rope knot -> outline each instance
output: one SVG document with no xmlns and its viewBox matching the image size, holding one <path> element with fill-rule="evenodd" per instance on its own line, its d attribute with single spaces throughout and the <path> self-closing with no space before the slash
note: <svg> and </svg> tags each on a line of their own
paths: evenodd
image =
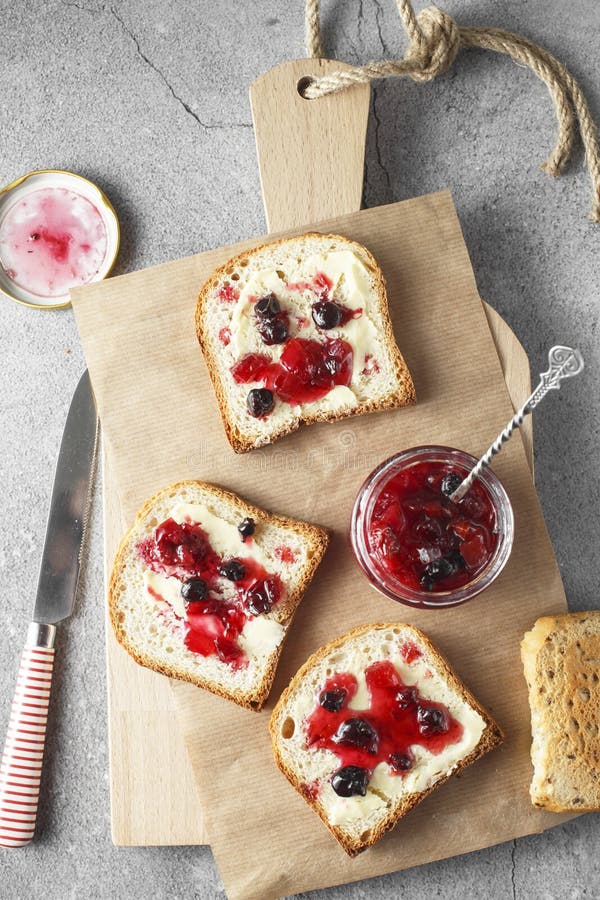
<svg viewBox="0 0 600 900">
<path fill-rule="evenodd" d="M 396 0 L 396 4 L 410 43 L 408 51 L 402 59 L 373 61 L 363 66 L 353 66 L 314 78 L 301 94 L 306 98 L 313 100 L 359 84 L 366 84 L 376 79 L 391 77 L 408 77 L 417 82 L 427 82 L 446 72 L 452 66 L 460 48 L 479 48 L 509 55 L 518 65 L 531 69 L 547 86 L 554 103 L 559 129 L 557 144 L 542 168 L 553 176 L 560 175 L 571 156 L 577 123 L 582 138 L 593 189 L 593 202 L 590 220 L 600 223 L 600 148 L 592 115 L 584 95 L 578 83 L 566 67 L 547 51 L 527 38 L 499 28 L 459 27 L 449 15 L 435 6 L 430 6 L 416 16 L 411 0 Z M 319 17 L 319 0 L 306 0 L 307 53 L 312 57 L 321 57 Z"/>
<path fill-rule="evenodd" d="M 446 72 L 453 65 L 461 44 L 461 37 L 459 27 L 450 15 L 434 6 L 425 9 L 416 17 L 417 27 L 411 34 L 411 47 L 406 60 L 411 62 L 416 68 L 408 74 L 416 82 L 427 82 Z"/>
</svg>

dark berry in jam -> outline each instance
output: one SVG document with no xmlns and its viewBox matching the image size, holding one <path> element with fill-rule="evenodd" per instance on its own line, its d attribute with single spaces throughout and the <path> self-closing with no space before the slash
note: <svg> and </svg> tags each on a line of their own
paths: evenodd
<svg viewBox="0 0 600 900">
<path fill-rule="evenodd" d="M 457 472 L 451 472 L 444 476 L 441 482 L 441 490 L 444 495 L 449 497 L 459 486 L 462 483 L 463 479 Z"/>
<path fill-rule="evenodd" d="M 274 345 L 283 344 L 287 340 L 289 332 L 287 316 L 281 314 L 271 318 L 263 318 L 258 320 L 257 327 L 263 342 L 269 346 Z"/>
<path fill-rule="evenodd" d="M 287 340 L 289 332 L 289 318 L 286 312 L 282 311 L 279 301 L 275 294 L 271 292 L 258 299 L 254 307 L 256 318 L 256 325 L 263 342 L 268 345 L 282 344 Z"/>
<path fill-rule="evenodd" d="M 249 662 L 238 640 L 249 617 L 270 610 L 282 596 L 283 585 L 277 574 L 270 573 L 252 556 L 225 560 L 212 548 L 209 534 L 199 524 L 187 519 L 181 524 L 170 518 L 158 525 L 153 534 L 138 543 L 137 552 L 144 565 L 152 571 L 177 578 L 182 582 L 180 590 L 185 603 L 184 633 L 183 638 L 186 647 L 193 652 L 205 656 L 215 656 L 235 669 L 245 666 Z M 162 614 L 169 601 L 150 585 L 147 592 L 160 604 L 159 609 Z M 223 576 L 231 580 L 234 587 L 233 597 L 230 585 L 225 587 L 221 580 Z M 256 598 L 248 603 L 248 596 Z"/>
<path fill-rule="evenodd" d="M 425 590 L 432 591 L 436 581 L 448 577 L 465 568 L 465 561 L 461 554 L 458 550 L 451 550 L 447 556 L 433 561 L 427 565 L 420 579 L 420 584 Z"/>
<path fill-rule="evenodd" d="M 420 733 L 426 736 L 444 733 L 448 731 L 449 725 L 449 719 L 447 711 L 439 706 L 419 706 L 417 713 L 417 719 Z"/>
<path fill-rule="evenodd" d="M 333 789 L 338 796 L 347 797 L 358 795 L 365 796 L 370 779 L 370 772 L 366 769 L 355 766 L 345 766 L 334 773 L 331 779 L 331 784 Z"/>
<path fill-rule="evenodd" d="M 181 585 L 181 595 L 187 603 L 200 602 L 206 598 L 208 591 L 208 585 L 203 579 L 195 577 L 188 580 Z"/>
<path fill-rule="evenodd" d="M 482 482 L 475 482 L 463 500 L 455 503 L 448 496 L 467 474 L 467 468 L 462 475 L 459 466 L 436 460 L 415 462 L 396 470 L 380 488 L 373 502 L 366 538 L 367 551 L 384 584 L 389 581 L 391 589 L 394 581 L 411 590 L 433 594 L 457 590 L 468 584 L 487 566 L 497 549 L 499 540 L 496 512 L 491 496 Z"/>
<path fill-rule="evenodd" d="M 418 694 L 417 690 L 413 685 L 408 687 L 405 687 L 396 693 L 396 701 L 400 709 L 404 710 L 416 705 Z"/>
<path fill-rule="evenodd" d="M 152 571 L 184 580 L 196 576 L 208 581 L 211 573 L 215 573 L 219 558 L 212 549 L 207 535 L 200 526 L 187 522 L 179 523 L 169 518 L 156 527 L 153 537 L 145 539 L 138 546 L 138 551 L 144 562 Z"/>
<path fill-rule="evenodd" d="M 250 517 L 245 517 L 237 526 L 239 534 L 244 542 L 248 537 L 250 537 L 254 534 L 255 528 L 255 524 L 254 520 Z"/>
<path fill-rule="evenodd" d="M 455 570 L 455 571 L 465 567 L 465 561 L 461 553 L 457 550 L 452 550 L 447 554 L 446 559 L 451 563 Z"/>
<path fill-rule="evenodd" d="M 349 704 L 356 695 L 358 684 L 356 675 L 346 672 L 339 672 L 329 677 L 323 685 L 313 710 L 304 720 L 303 727 L 307 747 L 328 750 L 335 755 L 342 770 L 348 768 L 356 768 L 367 772 L 367 784 L 375 768 L 381 763 L 389 764 L 391 774 L 400 777 L 415 764 L 414 747 L 420 747 L 434 755 L 441 753 L 446 747 L 459 741 L 463 734 L 463 727 L 442 704 L 421 697 L 418 685 L 408 686 L 403 683 L 396 668 L 390 660 L 382 660 L 369 664 L 364 673 L 369 700 L 361 711 L 349 709 Z M 420 709 L 434 710 L 441 713 L 447 727 L 445 731 L 423 731 L 417 715 Z M 325 707 L 320 699 L 341 688 L 345 694 L 345 702 L 337 709 Z M 398 696 L 408 690 L 411 701 L 405 708 L 398 705 Z"/>
<path fill-rule="evenodd" d="M 379 736 L 369 722 L 361 718 L 350 718 L 340 724 L 332 739 L 336 744 L 347 745 L 363 750 L 371 754 L 377 753 L 379 741 Z"/>
<path fill-rule="evenodd" d="M 247 400 L 247 407 L 249 414 L 256 418 L 260 418 L 266 416 L 273 409 L 274 403 L 274 396 L 271 390 L 264 388 L 254 388 L 248 393 Z"/>
<path fill-rule="evenodd" d="M 237 582 L 241 581 L 245 575 L 245 566 L 238 560 L 232 559 L 221 565 L 218 570 L 219 574 L 230 581 Z"/>
<path fill-rule="evenodd" d="M 321 329 L 328 330 L 339 326 L 343 318 L 342 310 L 339 305 L 332 301 L 324 300 L 316 303 L 312 306 L 312 318 L 316 326 Z"/>
<path fill-rule="evenodd" d="M 256 316 L 267 318 L 274 318 L 281 310 L 280 304 L 274 293 L 268 293 L 257 300 L 254 308 Z"/>
<path fill-rule="evenodd" d="M 347 691 L 343 688 L 332 688 L 332 689 L 322 691 L 319 696 L 319 702 L 320 706 L 330 712 L 338 712 L 343 707 L 347 697 Z"/>
<path fill-rule="evenodd" d="M 409 770 L 412 766 L 414 762 L 414 757 L 408 753 L 392 753 L 389 758 L 389 764 L 395 772 L 404 772 Z"/>
<path fill-rule="evenodd" d="M 268 613 L 279 598 L 279 590 L 278 583 L 273 579 L 262 579 L 257 581 L 248 588 L 245 594 L 245 599 L 247 607 L 251 614 L 258 615 Z"/>
<path fill-rule="evenodd" d="M 454 570 L 452 563 L 447 558 L 441 558 L 428 563 L 425 567 L 423 574 L 420 579 L 420 584 L 427 590 L 431 590 L 436 580 L 448 577 Z"/>
<path fill-rule="evenodd" d="M 326 330 L 345 325 L 349 320 L 360 317 L 363 312 L 362 308 L 351 308 L 329 299 L 322 299 L 313 304 L 311 313 L 313 321 L 319 329 Z"/>
</svg>

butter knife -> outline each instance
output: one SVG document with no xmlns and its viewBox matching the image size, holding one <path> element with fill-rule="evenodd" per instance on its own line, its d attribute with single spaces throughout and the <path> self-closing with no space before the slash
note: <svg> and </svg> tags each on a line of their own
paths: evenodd
<svg viewBox="0 0 600 900">
<path fill-rule="evenodd" d="M 0 846 L 16 848 L 28 844 L 33 838 L 36 822 L 54 657 L 54 641 L 57 624 L 71 615 L 74 607 L 95 462 L 98 422 L 88 371 L 79 380 L 69 409 L 58 457 L 32 622 L 29 626 L 19 671 L 0 771 Z"/>
</svg>

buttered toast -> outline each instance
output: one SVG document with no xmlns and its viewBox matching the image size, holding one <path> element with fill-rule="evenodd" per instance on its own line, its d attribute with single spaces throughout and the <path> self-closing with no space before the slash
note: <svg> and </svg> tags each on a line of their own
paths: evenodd
<svg viewBox="0 0 600 900">
<path fill-rule="evenodd" d="M 116 637 L 137 662 L 169 676 L 191 682 L 250 709 L 260 710 L 270 690 L 281 650 L 295 612 L 327 548 L 328 533 L 315 525 L 273 515 L 212 484 L 185 480 L 159 491 L 145 504 L 119 547 L 109 585 L 109 613 Z"/>
<path fill-rule="evenodd" d="M 404 406 L 416 402 L 412 378 L 396 344 L 389 314 L 384 277 L 372 254 L 363 246 L 342 236 L 312 233 L 263 245 L 233 258 L 215 271 L 200 289 L 195 316 L 197 336 L 207 364 L 228 439 L 237 453 L 264 446 L 305 424 Z"/>
<path fill-rule="evenodd" d="M 503 741 L 500 728 L 463 685 L 425 635 L 415 627 L 402 624 L 373 624 L 354 629 L 315 652 L 296 674 L 275 707 L 270 724 L 275 759 L 283 774 L 316 812 L 350 857 L 369 847 L 439 785 Z"/>
</svg>

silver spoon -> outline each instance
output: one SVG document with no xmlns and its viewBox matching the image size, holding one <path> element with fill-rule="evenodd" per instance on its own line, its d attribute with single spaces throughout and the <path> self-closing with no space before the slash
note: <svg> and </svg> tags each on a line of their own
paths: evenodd
<svg viewBox="0 0 600 900">
<path fill-rule="evenodd" d="M 576 349 L 564 346 L 553 346 L 549 352 L 549 369 L 541 374 L 539 383 L 531 395 L 494 441 L 467 476 L 449 496 L 452 501 L 457 502 L 463 498 L 473 483 L 510 438 L 515 430 L 521 426 L 526 415 L 530 414 L 551 389 L 559 389 L 561 381 L 578 374 L 584 369 L 584 362 L 580 352 Z"/>
</svg>

